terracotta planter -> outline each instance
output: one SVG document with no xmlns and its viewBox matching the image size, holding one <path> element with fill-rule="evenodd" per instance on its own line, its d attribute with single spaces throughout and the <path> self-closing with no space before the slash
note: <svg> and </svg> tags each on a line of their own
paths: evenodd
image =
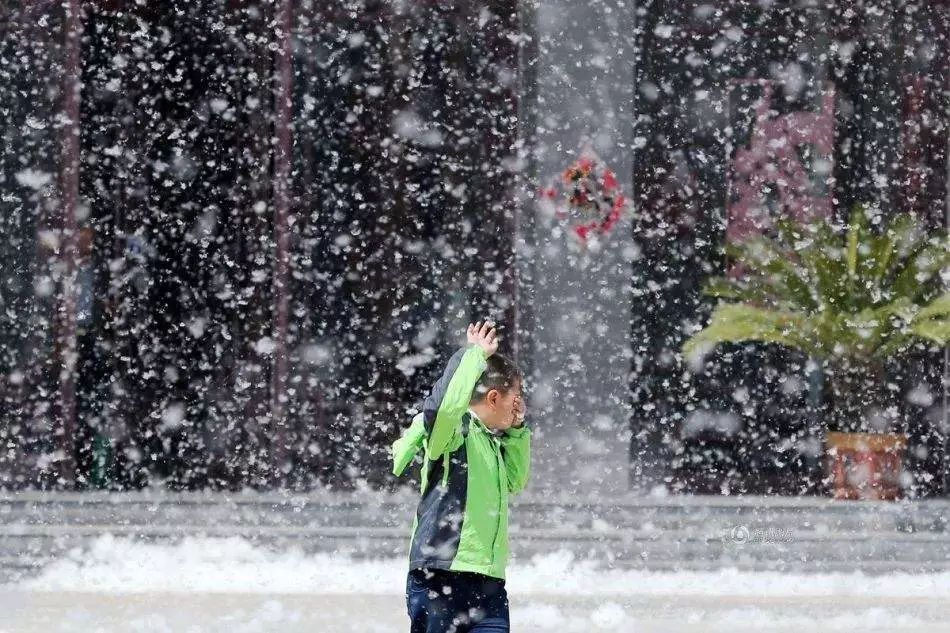
<svg viewBox="0 0 950 633">
<path fill-rule="evenodd" d="M 827 432 L 826 437 L 828 474 L 833 487 L 834 499 L 893 500 L 901 496 L 900 482 L 903 452 L 906 445 L 906 436 L 900 434 Z"/>
</svg>

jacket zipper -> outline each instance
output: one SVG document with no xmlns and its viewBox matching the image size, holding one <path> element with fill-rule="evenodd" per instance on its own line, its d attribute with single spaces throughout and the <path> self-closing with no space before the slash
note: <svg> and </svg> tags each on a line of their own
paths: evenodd
<svg viewBox="0 0 950 633">
<path fill-rule="evenodd" d="M 497 475 L 499 498 L 495 537 L 493 539 L 492 546 L 490 568 L 493 568 L 495 563 L 495 556 L 497 541 L 501 529 L 502 507 L 503 500 L 502 493 L 503 492 L 501 482 L 502 471 L 501 470 L 502 466 L 499 446 L 496 438 L 490 436 L 489 440 L 491 443 L 494 451 L 496 467 L 498 470 L 498 477 Z"/>
</svg>

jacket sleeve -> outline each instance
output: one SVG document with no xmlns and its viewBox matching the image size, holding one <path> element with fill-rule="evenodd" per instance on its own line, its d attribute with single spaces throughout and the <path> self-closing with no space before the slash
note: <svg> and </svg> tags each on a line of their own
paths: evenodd
<svg viewBox="0 0 950 633">
<path fill-rule="evenodd" d="M 476 384 L 487 366 L 485 353 L 481 348 L 475 345 L 457 351 L 450 359 L 447 367 L 426 398 L 423 407 L 425 427 L 428 436 L 427 455 L 432 460 L 460 445 L 462 418 L 468 408 Z"/>
<path fill-rule="evenodd" d="M 424 443 L 425 433 L 423 421 L 423 416 L 421 413 L 414 416 L 412 423 L 399 439 L 392 443 L 391 448 L 391 454 L 393 461 L 393 474 L 400 477 Z"/>
<path fill-rule="evenodd" d="M 507 475 L 509 492 L 513 494 L 519 492 L 525 488 L 529 480 L 531 459 L 530 454 L 530 430 L 525 427 L 508 429 L 501 440 L 506 471 Z"/>
</svg>

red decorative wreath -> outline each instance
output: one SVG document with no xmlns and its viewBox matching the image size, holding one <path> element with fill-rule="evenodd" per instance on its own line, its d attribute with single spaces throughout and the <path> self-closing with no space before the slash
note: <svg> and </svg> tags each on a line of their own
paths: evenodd
<svg viewBox="0 0 950 633">
<path fill-rule="evenodd" d="M 564 204 L 556 207 L 557 218 L 569 220 L 573 231 L 581 241 L 585 242 L 592 234 L 607 234 L 621 218 L 626 206 L 626 200 L 620 189 L 616 176 L 593 152 L 585 152 L 561 174 L 561 188 L 553 186 L 543 189 L 542 194 L 556 205 L 559 197 L 563 197 Z"/>
</svg>

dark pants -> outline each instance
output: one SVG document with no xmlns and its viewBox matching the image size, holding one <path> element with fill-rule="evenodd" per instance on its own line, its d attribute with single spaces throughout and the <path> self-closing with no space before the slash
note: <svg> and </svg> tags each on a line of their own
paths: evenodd
<svg viewBox="0 0 950 633">
<path fill-rule="evenodd" d="M 475 573 L 415 569 L 409 572 L 407 580 L 407 604 L 411 625 L 410 633 L 505 633 L 509 631 L 509 607 L 504 581 Z"/>
</svg>

